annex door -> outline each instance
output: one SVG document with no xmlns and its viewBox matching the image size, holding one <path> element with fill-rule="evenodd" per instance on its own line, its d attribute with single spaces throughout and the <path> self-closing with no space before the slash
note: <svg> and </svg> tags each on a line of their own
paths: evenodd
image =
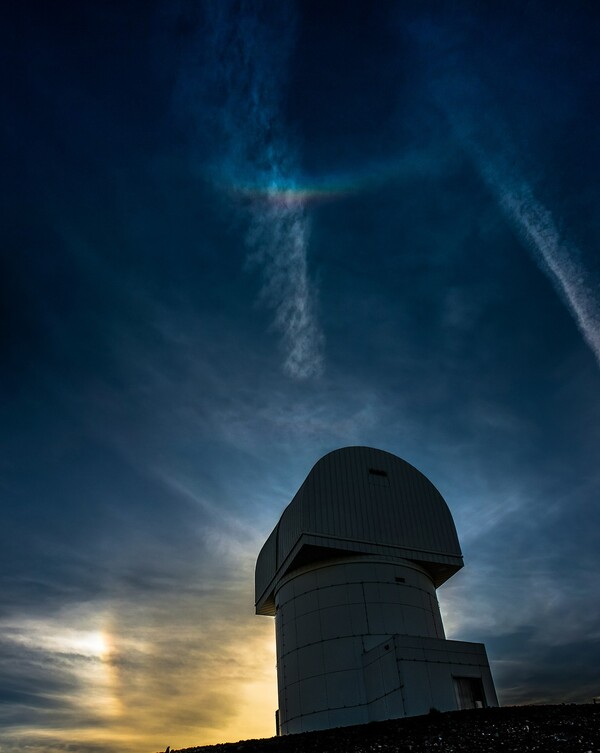
<svg viewBox="0 0 600 753">
<path fill-rule="evenodd" d="M 458 677 L 454 676 L 453 680 L 458 709 L 464 709 L 483 708 L 487 705 L 485 701 L 485 696 L 481 678 L 467 677 Z"/>
</svg>

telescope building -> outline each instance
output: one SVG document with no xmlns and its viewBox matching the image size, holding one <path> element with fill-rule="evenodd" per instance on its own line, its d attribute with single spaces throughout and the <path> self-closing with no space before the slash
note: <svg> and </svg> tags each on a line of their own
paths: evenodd
<svg viewBox="0 0 600 753">
<path fill-rule="evenodd" d="M 348 447 L 329 453 L 316 463 L 263 546 L 256 563 L 256 614 L 275 616 L 279 708 L 276 716 L 279 735 L 428 713 L 433 708 L 442 711 L 498 705 L 484 644 L 446 640 L 435 590 L 464 565 L 452 516 L 442 496 L 427 478 L 407 462 L 387 452 L 367 447 Z"/>
</svg>

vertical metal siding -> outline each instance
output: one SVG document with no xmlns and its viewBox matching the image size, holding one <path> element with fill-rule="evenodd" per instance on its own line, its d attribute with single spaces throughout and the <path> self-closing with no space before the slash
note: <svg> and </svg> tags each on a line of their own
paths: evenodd
<svg viewBox="0 0 600 753">
<path fill-rule="evenodd" d="M 389 454 L 369 448 L 347 448 L 329 454 L 316 464 L 299 493 L 283 515 L 282 524 L 295 542 L 299 530 L 290 509 L 300 504 L 303 509 L 303 532 L 335 536 L 344 539 L 369 541 L 460 556 L 460 551 L 453 521 L 446 504 L 437 490 L 421 473 L 404 461 Z M 369 471 L 372 467 L 387 471 L 389 487 L 370 482 Z M 286 551 L 294 544 L 286 538 Z"/>
<path fill-rule="evenodd" d="M 348 447 L 330 453 L 317 462 L 291 502 L 282 514 L 277 535 L 271 534 L 259 556 L 256 572 L 257 600 L 262 594 L 303 533 L 336 538 L 340 548 L 357 548 L 355 542 L 367 542 L 373 545 L 400 547 L 413 553 L 412 558 L 426 561 L 429 555 L 435 555 L 435 561 L 444 561 L 447 557 L 460 558 L 461 552 L 452 516 L 440 493 L 428 479 L 409 463 L 387 452 L 367 447 Z M 386 471 L 389 487 L 379 483 L 369 473 L 370 468 Z"/>
</svg>

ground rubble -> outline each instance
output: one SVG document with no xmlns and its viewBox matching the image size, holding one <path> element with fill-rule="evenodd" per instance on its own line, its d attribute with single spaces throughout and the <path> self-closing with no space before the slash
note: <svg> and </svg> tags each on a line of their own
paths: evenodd
<svg viewBox="0 0 600 753">
<path fill-rule="evenodd" d="M 520 706 L 440 713 L 434 710 L 428 715 L 314 732 L 182 749 L 170 753 L 529 753 L 600 753 L 600 704 L 561 704 Z"/>
</svg>

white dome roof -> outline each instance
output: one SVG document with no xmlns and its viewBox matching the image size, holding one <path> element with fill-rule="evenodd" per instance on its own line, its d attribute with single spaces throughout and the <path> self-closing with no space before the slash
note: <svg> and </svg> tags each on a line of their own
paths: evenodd
<svg viewBox="0 0 600 753">
<path fill-rule="evenodd" d="M 366 447 L 347 447 L 329 453 L 317 462 L 287 508 L 259 554 L 256 569 L 256 608 L 258 613 L 271 615 L 274 611 L 274 594 L 279 580 L 290 571 L 310 562 L 350 554 L 381 554 L 417 562 L 429 572 L 436 586 L 441 584 L 462 566 L 462 557 L 454 523 L 449 508 L 435 486 L 412 465 L 388 452 Z"/>
</svg>

